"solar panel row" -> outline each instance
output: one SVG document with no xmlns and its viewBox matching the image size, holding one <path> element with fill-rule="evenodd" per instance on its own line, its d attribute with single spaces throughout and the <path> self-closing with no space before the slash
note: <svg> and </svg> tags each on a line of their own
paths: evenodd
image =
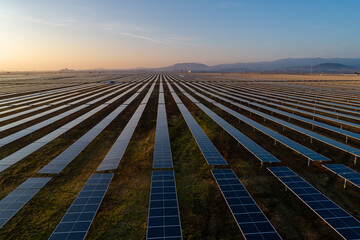
<svg viewBox="0 0 360 240">
<path fill-rule="evenodd" d="M 40 122 L 29 127 L 9 135 L 0 139 L 0 147 L 1 147 L 8 144 L 13 142 L 21 138 L 29 135 L 36 131 L 49 125 L 59 120 L 67 117 L 79 111 L 88 107 L 87 105 L 82 105 L 77 107 L 76 107 L 60 114 L 49 119 Z M 60 107 L 63 108 L 69 107 L 69 105 L 64 105 Z"/>
<path fill-rule="evenodd" d="M 8 113 L 14 111 L 16 111 L 17 113 L 12 114 L 4 117 L 0 118 L 0 123 L 4 122 L 2 121 L 7 121 L 12 119 L 14 118 L 18 118 L 24 115 L 39 111 L 43 109 L 45 109 L 50 107 L 53 105 L 47 104 L 49 105 L 44 105 L 37 107 L 30 106 L 28 105 L 22 106 L 18 108 L 13 108 L 9 110 L 3 111 L 0 114 L 3 114 Z M 24 111 L 18 112 L 18 111 L 18 110 L 23 108 L 27 108 L 31 107 L 33 108 L 29 109 L 28 109 Z"/>
<path fill-rule="evenodd" d="M 0 228 L 9 220 L 37 193 L 51 178 L 48 177 L 44 178 L 29 178 L 25 181 L 9 194 L 4 198 L 0 202 Z"/>
<path fill-rule="evenodd" d="M 84 239 L 88 231 L 95 216 L 102 201 L 114 174 L 110 173 L 104 174 L 93 174 L 89 179 L 68 210 L 52 234 L 49 238 L 51 240 L 63 240 L 78 239 L 76 240 Z"/>
<path fill-rule="evenodd" d="M 105 193 L 108 186 L 111 181 L 113 174 L 93 174 L 88 181 L 85 186 L 76 199 L 54 232 L 50 239 L 83 239 L 87 232 L 95 215 Z M 31 187 L 36 187 L 37 183 L 27 183 L 26 186 Z M 24 182 L 20 187 L 26 184 Z"/>
<path fill-rule="evenodd" d="M 181 225 L 176 190 L 174 171 L 173 170 L 163 171 L 153 171 L 152 174 L 150 194 L 149 207 L 148 222 L 147 226 L 146 239 L 153 240 L 162 240 L 166 239 L 171 240 L 181 240 L 182 236 Z M 164 75 L 160 75 L 160 82 L 158 108 L 154 151 L 153 168 L 173 168 L 171 153 L 170 142 L 168 131 L 163 84 Z"/>
<path fill-rule="evenodd" d="M 12 128 L 17 126 L 24 125 L 29 122 L 37 119 L 38 118 L 42 117 L 68 107 L 75 104 L 82 102 L 86 102 L 85 104 L 84 104 L 55 116 L 15 133 L 1 139 L 0 142 L 0 146 L 2 146 L 20 138 L 43 127 L 53 123 L 63 118 L 72 114 L 73 113 L 91 105 L 97 103 L 118 93 L 127 87 L 118 87 L 109 90 L 103 91 L 99 93 L 80 99 L 69 104 L 63 105 L 34 115 L 6 125 L 0 127 L 0 131 L 4 131 Z M 97 97 L 98 95 L 102 95 L 107 92 L 111 92 L 107 94 L 89 102 L 85 101 Z M 116 89 L 116 91 L 112 90 Z"/>
<path fill-rule="evenodd" d="M 3 171 L 11 166 L 39 149 L 57 137 L 63 134 L 73 127 L 74 127 L 83 121 L 92 116 L 101 110 L 108 106 L 108 104 L 103 104 L 66 124 L 62 127 L 50 133 L 30 144 L 10 155 L 0 160 L 0 172 Z M 116 100 L 120 98 L 119 94 L 116 98 Z"/>
<path fill-rule="evenodd" d="M 167 171 L 153 171 L 152 175 L 149 208 L 148 221 L 147 228 L 146 239 L 151 240 L 162 240 L 166 239 L 171 240 L 182 240 L 182 235 L 176 189 L 174 172 L 172 169 Z"/>
<path fill-rule="evenodd" d="M 343 125 L 358 128 L 360 128 L 360 125 L 355 123 L 339 119 L 339 116 L 335 114 L 330 114 L 337 116 L 335 117 L 337 118 L 324 115 L 322 115 L 315 112 L 319 112 L 317 109 L 300 107 L 306 109 L 307 109 L 307 111 L 299 109 L 299 105 L 297 105 L 291 104 L 295 107 L 286 106 L 279 103 L 273 103 L 267 102 L 267 105 L 273 106 L 273 107 L 285 109 L 285 110 L 290 112 L 304 114 L 313 119 L 317 119 L 330 121 L 334 123 L 342 128 Z M 266 102 L 261 100 L 256 100 L 256 102 L 262 103 Z"/>
<path fill-rule="evenodd" d="M 349 99 L 344 98 L 344 94 L 341 98 L 339 98 L 340 96 L 336 94 L 335 95 L 327 93 L 326 95 L 322 94 L 322 93 L 317 91 L 317 92 L 311 91 L 313 92 L 309 93 L 303 90 L 296 90 L 292 88 L 279 87 L 270 87 L 269 89 L 268 85 L 265 91 L 271 93 L 275 91 L 275 92 L 280 93 L 285 93 L 294 96 L 306 97 L 308 102 L 317 103 L 322 103 L 329 106 L 338 106 L 350 109 L 353 109 L 353 107 L 358 108 L 360 103 L 360 102 L 356 101 L 357 100 L 350 102 Z M 257 88 L 252 87 L 252 89 L 256 90 L 260 90 L 258 86 Z"/>
<path fill-rule="evenodd" d="M 346 186 L 346 181 L 348 181 L 357 186 L 358 187 L 360 187 L 360 174 L 354 170 L 342 164 L 324 164 L 323 166 L 329 170 L 333 172 L 341 177 L 345 180 L 345 185 L 343 186 Z"/>
<path fill-rule="evenodd" d="M 104 85 L 102 84 L 98 84 L 96 85 L 87 85 L 80 88 L 68 91 L 65 92 L 67 93 L 58 93 L 61 95 L 57 97 L 56 98 L 52 97 L 49 99 L 43 100 L 41 101 L 37 100 L 36 102 L 32 103 L 24 103 L 27 105 L 15 106 L 2 106 L 9 109 L 5 110 L 4 110 L 0 112 L 0 115 L 9 114 L 13 112 L 17 112 L 22 109 L 31 107 L 33 110 L 36 106 L 45 104 L 49 106 L 53 106 L 53 105 L 62 103 L 63 102 L 67 100 L 65 99 L 55 102 L 55 101 L 59 99 L 66 98 L 69 96 L 76 94 L 80 94 L 77 92 L 82 91 L 90 91 L 104 87 Z M 0 122 L 1 121 L 7 120 L 4 118 L 0 118 Z M 19 116 L 14 114 L 17 114 L 15 113 L 14 113 L 10 116 Z M 36 108 L 42 109 L 40 107 L 40 106 Z M 0 106 L 0 110 L 3 109 Z M 21 113 L 25 112 L 26 111 L 22 111 Z M 45 103 L 50 103 L 48 104 Z"/>
<path fill-rule="evenodd" d="M 300 121 L 326 130 L 331 131 L 340 135 L 344 136 L 345 138 L 350 137 L 357 140 L 360 140 L 360 134 L 350 131 L 343 129 L 327 124 L 310 119 L 293 114 L 280 110 L 279 110 L 272 108 L 253 103 L 254 106 L 258 106 L 259 107 L 286 117 Z M 355 125 L 350 123 L 349 125 Z M 340 123 L 341 119 L 340 121 L 336 122 Z"/>
<path fill-rule="evenodd" d="M 0 100 L 0 105 L 9 104 L 13 104 L 13 103 L 21 101 L 27 103 L 28 99 L 38 98 L 40 96 L 46 95 L 58 92 L 61 92 L 73 89 L 81 88 L 85 86 L 94 86 L 99 84 L 97 83 L 93 83 L 89 84 L 84 84 L 76 86 L 66 87 L 58 89 L 52 90 L 44 91 L 37 93 L 22 95 L 22 96 L 5 99 Z M 25 101 L 22 100 L 25 99 Z"/>
<path fill-rule="evenodd" d="M 168 128 L 166 112 L 165 102 L 163 90 L 163 84 L 160 80 L 160 86 L 158 106 L 156 126 L 155 141 L 154 147 L 153 168 L 171 168 L 173 167 L 170 142 Z"/>
<path fill-rule="evenodd" d="M 330 161 L 330 159 L 292 140 L 266 127 L 250 119 L 219 103 L 218 103 L 189 87 L 189 90 L 208 101 L 212 101 L 213 104 L 232 115 L 260 131 L 286 146 L 291 149 L 301 154 L 309 159 L 313 161 Z M 238 103 L 223 98 L 221 99 L 228 102 L 238 107 Z M 207 91 L 203 90 L 204 92 L 208 93 Z"/>
<path fill-rule="evenodd" d="M 44 121 L 37 124 L 28 128 L 15 133 L 4 138 L 0 139 L 0 147 L 12 142 L 25 136 L 61 119 L 83 109 L 88 107 L 87 103 L 76 108 L 70 110 L 66 112 Z M 95 107 L 96 111 L 93 110 L 79 117 L 49 134 L 42 138 L 41 137 L 41 142 L 48 141 L 49 135 L 59 136 L 82 121 L 86 119 L 84 116 L 90 117 L 97 112 L 101 110 L 110 104 L 122 97 L 123 95 L 120 94 L 103 104 L 96 108 Z M 0 160 L 0 166 L 2 161 Z M 1 166 L 0 169 L 1 172 Z"/>
<path fill-rule="evenodd" d="M 46 174 L 54 173 L 58 174 L 84 149 L 116 118 L 140 93 L 136 93 L 112 112 L 96 125 L 69 147 L 59 155 L 55 158 L 48 164 L 38 171 L 38 173 L 48 173 Z M 127 94 L 142 84 L 140 83 L 131 88 L 119 95 L 121 97 Z M 148 84 L 143 84 L 140 90 L 143 90 Z"/>
<path fill-rule="evenodd" d="M 13 112 L 14 111 L 18 111 L 22 109 L 31 107 L 31 105 L 22 105 L 24 106 L 20 106 L 15 108 L 11 108 L 10 106 L 8 107 L 6 106 L 0 107 L 0 111 L 1 109 L 0 115 L 1 115 Z M 6 110 L 2 110 L 3 109 L 5 108 L 9 108 Z"/>
<path fill-rule="evenodd" d="M 247 97 L 247 99 L 258 102 L 263 103 L 259 104 L 252 102 L 251 101 L 251 105 L 256 107 L 261 108 L 280 115 L 284 116 L 288 118 L 295 119 L 302 122 L 325 129 L 326 130 L 334 132 L 341 135 L 345 137 L 350 137 L 354 139 L 360 140 L 360 134 L 355 133 L 350 131 L 327 124 L 310 119 L 303 117 L 287 112 L 277 109 L 271 107 L 265 106 L 262 104 L 277 106 L 275 107 L 280 108 L 288 109 L 291 111 L 295 111 L 301 113 L 305 113 L 309 114 L 309 112 L 303 111 L 296 109 L 286 107 L 282 105 L 271 104 L 270 105 L 268 101 L 264 101 L 257 99 L 253 97 Z M 342 124 L 347 125 L 354 127 L 359 124 L 346 122 L 346 121 L 335 119 L 331 120 L 335 122 L 342 126 Z M 317 114 L 318 117 L 329 121 L 329 117 L 324 116 Z M 233 97 L 235 99 L 248 103 L 247 100 L 243 101 L 243 98 Z M 311 113 L 310 116 L 315 116 L 316 114 Z M 219 87 L 214 89 L 219 90 Z"/>
<path fill-rule="evenodd" d="M 226 121 L 212 111 L 208 108 L 199 102 L 190 95 L 187 93 L 180 87 L 176 84 L 176 85 L 184 95 L 190 99 L 192 101 L 203 111 L 210 117 L 221 127 L 226 131 L 233 137 L 242 145 L 256 157 L 262 162 L 280 162 L 280 160 L 275 157 L 268 152 L 241 132 Z"/>
<path fill-rule="evenodd" d="M 55 108 L 39 113 L 33 115 L 26 118 L 15 121 L 16 122 L 9 123 L 0 127 L 0 131 L 6 131 L 10 129 L 18 126 L 23 125 L 23 130 L 25 130 L 24 128 L 25 124 L 29 122 L 45 116 L 59 111 L 63 109 L 67 108 L 71 106 L 70 104 L 65 104 Z M 28 128 L 32 127 L 32 128 L 36 129 L 37 127 L 37 125 L 36 124 L 29 127 Z M 46 120 L 48 121 L 51 119 L 56 117 L 56 116 Z M 12 135 L 8 135 L 7 137 L 11 136 Z M 71 109 L 72 110 L 67 110 L 69 111 L 73 110 Z"/>
<path fill-rule="evenodd" d="M 282 89 L 276 89 L 275 91 L 268 89 L 260 88 L 252 86 L 247 86 L 246 88 L 252 91 L 265 92 L 274 96 L 277 98 L 292 102 L 301 102 L 305 104 L 306 105 L 310 105 L 314 107 L 329 109 L 333 111 L 339 111 L 337 110 L 344 111 L 350 113 L 356 114 L 356 111 L 360 109 L 358 106 L 350 105 L 342 103 L 338 103 L 332 102 L 316 99 L 313 98 L 315 98 L 313 94 L 307 94 L 302 92 L 301 94 L 294 92 L 285 91 Z M 349 109 L 347 110 L 344 109 Z"/>
<path fill-rule="evenodd" d="M 0 118 L 0 123 L 4 121 L 6 121 L 10 120 L 14 118 L 18 118 L 22 116 L 27 114 L 34 113 L 43 109 L 44 109 L 67 102 L 69 102 L 75 99 L 79 99 L 82 98 L 87 95 L 104 90 L 103 88 L 101 89 L 95 88 L 97 89 L 92 89 L 88 92 L 89 88 L 84 88 L 76 90 L 79 91 L 86 91 L 85 93 L 79 94 L 79 92 L 63 95 L 59 97 L 55 98 L 51 98 L 50 100 L 38 102 L 31 105 L 22 106 L 23 107 L 29 107 L 31 106 L 31 109 L 30 109 L 12 114 L 4 117 Z M 20 109 L 16 108 L 11 108 L 10 110 L 14 111 L 18 111 Z M 6 111 L 2 111 L 0 114 L 9 113 L 10 111 L 8 110 Z M 51 103 L 49 104 L 43 105 L 48 102 L 51 101 Z M 42 106 L 34 107 L 37 105 L 41 105 Z M 57 101 L 55 100 L 60 99 L 62 100 Z M 72 102 L 69 104 L 73 104 Z"/>
<path fill-rule="evenodd" d="M 258 93 L 256 93 L 256 98 L 258 98 L 262 99 L 266 101 L 273 102 L 283 105 L 284 104 L 299 108 L 305 109 L 312 112 L 315 112 L 327 115 L 334 116 L 337 118 L 341 117 L 344 118 L 358 121 L 359 119 L 360 121 L 360 117 L 354 116 L 347 114 L 342 113 L 337 111 L 337 112 L 324 109 L 320 108 L 315 108 L 310 106 L 304 105 L 300 101 L 296 103 L 294 103 L 286 101 L 286 98 L 282 98 L 282 100 L 278 100 L 271 96 L 272 95 L 267 95 L 262 92 Z M 243 91 L 239 91 L 238 89 L 237 94 L 243 95 L 241 96 L 253 97 L 255 93 L 249 93 L 247 94 Z M 263 95 L 267 96 L 266 98 L 261 96 L 265 96 Z M 233 88 L 232 91 L 234 91 Z"/>
<path fill-rule="evenodd" d="M 337 232 L 345 239 L 360 239 L 360 222 L 329 199 L 324 195 L 290 169 L 287 167 L 269 167 L 269 171 L 275 176 L 289 189 L 320 217 L 331 227 Z"/>
<path fill-rule="evenodd" d="M 189 128 L 199 147 L 206 160 L 209 165 L 227 165 L 226 160 L 222 156 L 196 121 L 192 116 L 180 99 L 174 91 L 168 82 L 166 82 L 174 99 L 175 99 L 177 105 Z"/>
<path fill-rule="evenodd" d="M 41 148 L 47 144 L 51 141 L 60 136 L 83 121 L 92 116 L 109 105 L 103 104 L 79 117 L 68 123 L 62 127 L 57 129 L 41 138 L 26 146 L 4 158 L 0 160 L 0 172 L 10 167 L 24 158 Z"/>
<path fill-rule="evenodd" d="M 304 92 L 317 93 L 315 94 L 324 96 L 328 97 L 332 97 L 329 99 L 338 99 L 342 101 L 359 103 L 359 95 L 357 91 L 353 89 L 353 85 L 348 87 L 347 87 L 342 84 L 331 84 L 336 88 L 329 88 L 329 86 L 322 87 L 316 86 L 309 86 L 288 84 L 272 83 L 266 83 L 269 85 L 277 88 L 296 89 L 297 91 Z M 346 88 L 343 89 L 339 89 L 338 87 L 339 85 Z M 349 81 L 353 83 L 355 82 L 351 81 Z"/>
<path fill-rule="evenodd" d="M 267 91 L 264 89 L 255 90 L 260 94 L 267 94 L 273 98 L 281 100 L 287 102 L 291 102 L 300 103 L 303 105 L 310 107 L 327 111 L 334 113 L 335 112 L 339 112 L 346 115 L 358 115 L 358 113 L 354 110 L 347 110 L 343 107 L 328 106 L 324 104 L 318 103 L 318 101 L 315 103 L 308 102 L 308 99 L 303 97 L 296 97 L 283 93 L 273 93 L 275 92 L 269 93 L 264 93 Z M 247 87 L 245 88 L 241 87 L 242 91 L 244 89 L 251 89 L 251 91 L 252 95 L 254 91 L 252 87 Z"/>
<path fill-rule="evenodd" d="M 322 99 L 326 99 L 327 102 L 338 102 L 343 103 L 345 102 L 351 104 L 359 105 L 359 96 L 356 91 L 352 91 L 353 86 L 348 86 L 351 88 L 346 90 L 347 89 L 341 90 L 336 87 L 340 85 L 331 84 L 336 88 L 329 88 L 329 85 L 322 87 L 307 86 L 294 84 L 284 84 L 272 82 L 263 82 L 261 86 L 263 85 L 271 90 L 276 90 L 285 91 L 289 93 L 292 93 L 296 95 L 305 96 L 310 96 L 309 99 L 316 101 Z M 340 84 L 344 87 L 344 85 Z"/>
<path fill-rule="evenodd" d="M 153 90 L 155 86 L 155 81 L 150 88 L 146 95 L 125 127 L 109 151 L 96 171 L 112 170 L 117 168 L 128 145 L 138 123 L 140 119 L 148 101 Z"/>
<path fill-rule="evenodd" d="M 281 239 L 281 238 L 272 225 L 247 191 L 235 174 L 231 169 L 213 169 L 211 171 L 221 191 L 223 196 L 227 202 L 228 206 L 240 229 L 245 238 L 249 240 L 253 239 L 256 240 L 260 239 L 267 240 L 265 239 L 272 240 Z"/>
<path fill-rule="evenodd" d="M 355 156 L 356 157 L 360 156 L 360 150 L 332 139 L 322 135 L 316 133 L 306 129 L 274 117 L 272 116 L 248 107 L 239 104 L 237 106 L 250 112 L 258 115 L 261 117 L 288 128 L 310 137 L 311 138 L 316 139 L 324 143 L 339 149 L 343 151 L 351 154 Z M 219 95 L 211 93 L 208 93 L 211 95 L 217 98 L 222 99 Z M 220 94 L 227 97 L 232 98 L 232 97 L 226 94 Z M 251 105 L 251 103 L 248 104 Z"/>
<path fill-rule="evenodd" d="M 282 94 L 282 89 L 275 89 L 269 90 L 264 86 L 259 86 L 255 87 L 247 85 L 241 86 L 237 86 L 225 84 L 222 87 L 234 92 L 239 92 L 245 95 L 250 95 L 250 96 L 255 94 L 258 98 L 263 99 L 267 98 L 272 99 L 273 102 L 282 103 L 288 105 L 300 106 L 311 109 L 316 110 L 321 110 L 328 111 L 325 109 L 330 109 L 329 113 L 335 114 L 342 111 L 330 108 L 335 102 L 329 102 L 327 103 L 329 106 L 325 108 L 306 103 L 306 100 L 292 100 L 287 97 L 283 96 L 287 94 Z M 357 110 L 353 111 L 355 112 L 350 111 L 346 112 L 351 115 L 358 115 Z M 341 109 L 350 108 L 356 103 L 351 103 L 354 104 L 349 106 L 345 105 Z M 309 97 L 305 99 L 312 101 L 316 103 L 319 101 L 315 100 L 312 100 Z M 306 94 L 302 92 L 297 94 L 303 96 Z M 348 102 L 348 100 L 343 99 L 342 102 Z M 220 85 L 215 85 L 211 84 L 214 86 L 218 86 Z"/>
</svg>

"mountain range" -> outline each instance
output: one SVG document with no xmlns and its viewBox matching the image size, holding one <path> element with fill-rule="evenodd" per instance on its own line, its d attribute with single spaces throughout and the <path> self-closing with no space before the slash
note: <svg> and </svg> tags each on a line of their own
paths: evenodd
<svg viewBox="0 0 360 240">
<path fill-rule="evenodd" d="M 263 62 L 236 63 L 230 64 L 222 64 L 210 66 L 200 63 L 178 63 L 170 66 L 159 68 L 142 69 L 140 70 L 161 71 L 167 72 L 170 71 L 182 71 L 203 72 L 300 72 L 309 72 L 312 65 L 312 71 L 315 72 L 342 73 L 349 73 L 360 72 L 360 58 L 287 58 L 273 61 Z"/>
</svg>

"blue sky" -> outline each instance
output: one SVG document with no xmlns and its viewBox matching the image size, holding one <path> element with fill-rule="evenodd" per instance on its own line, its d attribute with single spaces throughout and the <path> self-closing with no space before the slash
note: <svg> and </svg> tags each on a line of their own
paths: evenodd
<svg viewBox="0 0 360 240">
<path fill-rule="evenodd" d="M 0 28 L 2 32 L 0 40 L 0 70 L 55 70 L 66 67 L 78 69 L 85 69 L 98 67 L 111 68 L 153 67 L 170 65 L 179 62 L 199 62 L 211 65 L 222 63 L 265 61 L 290 57 L 360 57 L 360 32 L 358 26 L 360 22 L 360 1 L 351 0 L 343 1 L 306 1 L 267 1 L 263 0 L 233 1 L 174 1 L 170 0 L 124 1 L 64 0 L 60 1 L 50 0 L 24 1 L 2 0 L 0 4 Z"/>
</svg>

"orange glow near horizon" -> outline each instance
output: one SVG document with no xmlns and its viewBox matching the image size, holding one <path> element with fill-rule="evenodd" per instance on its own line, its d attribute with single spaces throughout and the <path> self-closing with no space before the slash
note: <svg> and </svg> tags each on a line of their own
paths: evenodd
<svg viewBox="0 0 360 240">
<path fill-rule="evenodd" d="M 177 62 L 175 61 L 188 61 L 187 50 L 174 48 L 172 44 L 157 42 L 150 39 L 144 39 L 140 36 L 130 36 L 107 30 L 93 24 L 84 24 L 78 27 L 75 23 L 69 24 L 60 24 L 49 21 L 41 21 L 34 19 L 19 18 L 17 14 L 1 14 L 6 11 L 0 9 L 0 28 L 4 34 L 0 39 L 0 71 L 50 71 L 66 68 L 78 70 L 99 68 L 114 69 L 125 69 L 141 67 L 163 67 Z"/>
<path fill-rule="evenodd" d="M 125 40 L 117 40 L 117 43 L 99 44 L 93 41 L 87 41 L 84 36 L 72 39 L 66 39 L 66 36 L 58 39 L 54 36 L 50 36 L 44 35 L 45 37 L 41 39 L 35 36 L 26 36 L 26 33 L 12 35 L 14 39 L 6 41 L 0 38 L 0 49 L 1 53 L 0 60 L 0 71 L 27 71 L 58 70 L 64 68 L 74 69 L 77 70 L 98 68 L 117 69 L 122 69 L 142 67 L 158 67 L 165 66 L 172 63 L 165 61 L 166 57 L 162 58 L 153 57 L 160 54 L 155 50 L 135 47 L 130 43 Z M 20 39 L 27 39 L 25 40 L 17 41 L 15 38 Z"/>
<path fill-rule="evenodd" d="M 360 19 L 358 12 L 359 2 L 354 0 L 333 2 L 324 4 L 317 1 L 288 1 L 284 3 L 276 3 L 263 0 L 259 1 L 170 1 L 127 1 L 123 0 L 113 1 L 87 1 L 83 0 L 73 1 L 69 0 L 57 1 L 39 0 L 35 1 L 19 0 L 1 0 L 0 5 L 0 71 L 28 71 L 57 70 L 65 68 L 78 70 L 99 68 L 116 69 L 163 67 L 177 63 L 192 62 L 211 65 L 241 62 L 268 61 L 284 58 L 313 58 L 318 57 L 327 58 L 340 57 L 357 59 L 360 55 L 360 33 L 355 30 Z M 335 13 L 338 17 L 334 18 Z"/>
</svg>

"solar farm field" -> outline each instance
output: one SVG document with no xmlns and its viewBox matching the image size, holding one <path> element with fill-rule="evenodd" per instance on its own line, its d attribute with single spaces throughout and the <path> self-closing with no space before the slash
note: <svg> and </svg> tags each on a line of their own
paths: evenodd
<svg viewBox="0 0 360 240">
<path fill-rule="evenodd" d="M 311 239 L 360 239 L 360 166 L 360 78 L 355 75 L 335 75 L 225 74 L 148 73 L 144 74 L 108 72 L 84 73 L 48 73 L 37 73 L 0 75 L 0 239 L 147 239 L 151 240 L 170 239 L 258 239 L 265 240 L 288 239 L 294 240 Z"/>
</svg>

